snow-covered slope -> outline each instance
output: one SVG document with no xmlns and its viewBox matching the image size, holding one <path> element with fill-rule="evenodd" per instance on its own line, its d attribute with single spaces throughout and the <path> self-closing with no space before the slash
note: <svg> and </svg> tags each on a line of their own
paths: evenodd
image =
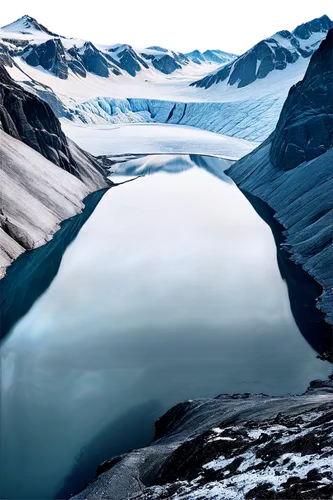
<svg viewBox="0 0 333 500">
<path fill-rule="evenodd" d="M 306 272 L 322 287 L 322 294 L 317 303 L 317 308 L 324 312 L 328 323 L 333 324 L 333 250 L 332 246 L 333 188 L 333 99 L 332 95 L 333 79 L 333 28 L 312 57 L 304 79 L 292 88 L 284 106 L 275 132 L 257 149 L 231 167 L 228 173 L 243 191 L 257 197 L 271 207 L 275 213 L 275 217 L 285 229 L 283 247 L 293 261 L 301 265 Z"/>
<path fill-rule="evenodd" d="M 212 399 L 201 399 L 185 401 L 172 408 L 155 423 L 155 437 L 150 446 L 132 451 L 104 462 L 98 469 L 96 477 L 82 492 L 72 498 L 76 500 L 99 500 L 106 497 L 115 500 L 161 500 L 167 498 L 171 500 L 223 500 L 266 499 L 273 498 L 278 500 L 306 498 L 310 500 L 330 499 L 332 492 L 332 397 L 333 387 L 332 382 L 314 381 L 306 393 L 300 396 L 270 397 L 266 395 L 234 394 L 224 394 Z"/>
<path fill-rule="evenodd" d="M 275 70 L 284 70 L 289 64 L 293 64 L 300 58 L 309 58 L 317 48 L 321 40 L 325 37 L 327 32 L 333 25 L 332 21 L 326 15 L 299 26 L 292 33 L 286 30 L 280 31 L 271 37 L 260 42 L 235 60 L 222 68 L 216 70 L 200 80 L 191 84 L 198 87 L 208 88 L 215 84 L 225 81 L 229 85 L 239 87 L 243 87 L 252 83 L 256 80 L 265 78 L 271 72 Z"/>
<path fill-rule="evenodd" d="M 308 64 L 308 59 L 301 59 L 281 72 L 272 72 L 263 80 L 258 80 L 251 85 L 240 89 L 222 84 L 224 89 L 214 86 L 207 90 L 188 86 L 188 78 L 174 76 L 171 80 L 151 76 L 148 82 L 138 74 L 135 79 L 129 76 L 119 76 L 117 80 L 103 78 L 90 74 L 85 79 L 71 75 L 67 80 L 60 79 L 48 72 L 31 67 L 16 56 L 13 61 L 15 65 L 11 67 L 7 66 L 7 70 L 20 85 L 33 91 L 52 106 L 58 117 L 63 117 L 85 124 L 149 122 L 169 123 L 194 126 L 202 129 L 255 141 L 263 141 L 275 127 L 280 112 L 290 87 L 302 78 Z"/>
<path fill-rule="evenodd" d="M 1 30 L 11 33 L 18 33 L 26 35 L 40 35 L 45 34 L 46 35 L 58 37 L 59 35 L 53 33 L 41 24 L 39 23 L 33 18 L 27 15 L 25 15 L 13 22 L 8 25 L 2 27 Z"/>
</svg>

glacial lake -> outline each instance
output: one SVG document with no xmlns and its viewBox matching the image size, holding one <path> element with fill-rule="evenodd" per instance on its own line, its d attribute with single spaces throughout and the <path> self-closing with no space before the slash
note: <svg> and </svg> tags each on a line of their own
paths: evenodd
<svg viewBox="0 0 333 500">
<path fill-rule="evenodd" d="M 200 167 L 184 169 L 181 161 L 173 165 L 173 173 L 161 171 L 118 186 L 107 192 L 72 244 L 66 250 L 58 274 L 47 291 L 39 298 L 26 316 L 19 321 L 2 345 L 1 441 L 2 445 L 1 499 L 33 499 L 66 498 L 78 491 L 93 477 L 98 464 L 115 455 L 148 443 L 153 435 L 153 423 L 168 408 L 181 400 L 214 396 L 226 392 L 262 392 L 274 395 L 305 392 L 310 380 L 328 377 L 330 365 L 318 359 L 297 328 L 290 310 L 287 288 L 278 270 L 274 240 L 269 227 L 263 222 L 237 187 L 228 178 L 220 179 Z"/>
</svg>

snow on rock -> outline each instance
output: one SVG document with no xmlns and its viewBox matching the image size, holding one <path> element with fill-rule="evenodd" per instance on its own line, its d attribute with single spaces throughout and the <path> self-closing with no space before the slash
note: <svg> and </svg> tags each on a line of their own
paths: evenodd
<svg viewBox="0 0 333 500">
<path fill-rule="evenodd" d="M 40 67 L 63 79 L 68 79 L 70 71 L 77 76 L 84 78 L 90 73 L 106 78 L 127 74 L 134 78 L 140 72 L 148 73 L 153 70 L 161 74 L 168 75 L 178 71 L 182 71 L 185 66 L 198 64 L 191 57 L 184 54 L 159 47 L 151 47 L 144 49 L 134 48 L 127 44 L 105 45 L 95 45 L 89 41 L 64 37 L 51 32 L 32 17 L 26 15 L 16 21 L 0 29 L 0 38 L 6 44 L 11 43 L 11 55 L 20 57 L 33 67 Z M 233 59 L 233 55 L 217 51 L 206 51 L 202 61 L 206 66 L 219 64 Z"/>
<path fill-rule="evenodd" d="M 85 182 L 87 178 L 87 167 L 89 171 L 89 178 L 94 184 L 95 189 L 105 187 L 105 180 L 103 168 L 92 156 L 82 150 L 79 154 L 75 145 L 69 146 L 67 139 L 61 129 L 59 121 L 48 104 L 33 93 L 22 88 L 9 76 L 4 67 L 0 65 L 0 127 L 7 133 L 13 137 L 19 139 L 58 166 L 76 176 Z"/>
<path fill-rule="evenodd" d="M 316 19 L 297 27 L 292 33 L 286 30 L 280 31 L 271 37 L 261 41 L 244 54 L 240 56 L 235 60 L 209 74 L 202 79 L 191 84 L 198 87 L 208 88 L 221 82 L 227 81 L 228 85 L 241 88 L 251 84 L 258 79 L 264 79 L 271 72 L 275 70 L 280 71 L 285 69 L 288 65 L 293 64 L 300 58 L 308 58 L 317 48 L 319 44 L 325 37 L 328 31 L 333 25 L 332 21 L 325 15 L 320 18 Z"/>
<path fill-rule="evenodd" d="M 271 397 L 266 395 L 236 394 L 232 395 L 221 395 L 214 399 L 202 399 L 183 402 L 172 408 L 155 423 L 155 439 L 149 447 L 136 450 L 110 460 L 101 465 L 94 480 L 79 494 L 72 498 L 76 500 L 98 500 L 112 497 L 112 500 L 160 500 L 167 498 L 174 500 L 240 500 L 261 498 L 283 500 L 287 498 L 330 499 L 332 494 L 333 418 L 333 382 L 314 381 L 306 393 L 300 396 Z"/>
<path fill-rule="evenodd" d="M 201 53 L 198 49 L 193 51 L 185 54 L 188 58 L 197 64 L 201 64 L 206 61 L 211 62 L 215 62 L 222 65 L 236 59 L 238 57 L 234 54 L 229 53 L 219 50 L 207 50 Z"/>
<path fill-rule="evenodd" d="M 43 34 L 51 36 L 59 36 L 50 31 L 30 16 L 25 15 L 11 23 L 1 28 L 4 32 L 15 33 L 27 34 L 31 35 L 39 34 Z"/>
</svg>

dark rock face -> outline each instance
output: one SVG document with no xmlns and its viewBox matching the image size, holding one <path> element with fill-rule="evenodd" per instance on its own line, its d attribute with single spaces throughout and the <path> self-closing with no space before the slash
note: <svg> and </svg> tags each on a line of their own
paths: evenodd
<svg viewBox="0 0 333 500">
<path fill-rule="evenodd" d="M 77 161 L 73 154 L 73 150 L 70 146 L 65 135 L 62 131 L 60 123 L 47 103 L 36 96 L 24 90 L 10 78 L 4 67 L 0 65 L 0 126 L 5 132 L 15 138 L 20 140 L 40 153 L 49 160 L 65 170 L 86 182 L 82 169 L 82 163 L 86 162 L 90 164 L 91 170 L 91 176 L 95 176 L 99 181 L 100 187 L 106 184 L 104 178 L 105 173 L 101 164 L 89 154 L 81 151 L 81 162 Z M 80 149 L 76 147 L 77 151 Z"/>
<path fill-rule="evenodd" d="M 149 49 L 157 50 L 160 52 L 165 53 L 165 55 L 157 55 L 145 53 L 142 54 L 142 57 L 146 59 L 151 61 L 153 66 L 158 70 L 167 75 L 172 73 L 178 69 L 180 69 L 185 66 L 189 63 L 189 58 L 185 54 L 173 52 L 172 51 L 170 55 L 167 50 L 156 46 L 152 47 L 149 47 Z"/>
<path fill-rule="evenodd" d="M 142 70 L 139 64 L 130 52 L 126 51 L 125 51 L 121 54 L 120 59 L 121 65 L 126 68 L 126 70 L 131 76 L 135 77 L 136 73 Z"/>
<path fill-rule="evenodd" d="M 169 55 L 168 54 L 158 59 L 157 58 L 153 59 L 152 64 L 153 62 L 154 67 L 165 74 L 169 74 L 173 73 L 176 69 L 181 69 L 182 66 L 173 58 Z"/>
<path fill-rule="evenodd" d="M 109 75 L 108 64 L 105 58 L 91 42 L 85 42 L 81 58 L 82 58 L 82 62 L 87 71 L 95 74 L 99 76 L 107 78 Z"/>
<path fill-rule="evenodd" d="M 14 66 L 13 65 L 12 59 L 7 47 L 2 43 L 0 43 L 0 65 L 5 65 L 10 67 Z"/>
<path fill-rule="evenodd" d="M 257 79 L 265 78 L 272 70 L 284 70 L 288 64 L 292 64 L 301 57 L 306 58 L 312 55 L 318 46 L 317 42 L 307 46 L 302 46 L 300 40 L 308 39 L 313 33 L 322 33 L 324 37 L 327 32 L 333 25 L 332 21 L 326 16 L 324 16 L 297 27 L 292 33 L 286 30 L 279 32 L 275 35 L 260 42 L 244 54 L 225 66 L 219 71 L 191 84 L 193 86 L 208 88 L 212 85 L 228 79 L 227 84 L 243 87 L 252 83 Z M 281 38 L 290 43 L 290 48 L 286 48 L 284 42 Z"/>
<path fill-rule="evenodd" d="M 92 73 L 102 77 L 107 78 L 111 72 L 116 75 L 122 74 L 119 68 L 122 68 L 122 64 L 118 62 L 107 52 L 103 53 L 99 50 L 90 42 L 85 42 L 82 48 L 75 46 L 70 48 L 67 52 L 70 57 L 68 60 L 68 65 L 71 70 L 79 76 L 86 77 L 87 73 Z M 131 61 L 129 60 L 128 64 L 131 70 Z M 126 57 L 124 54 L 124 63 L 126 63 Z M 131 55 L 128 55 L 129 59 L 130 59 Z M 137 67 L 135 70 L 138 71 Z M 136 65 L 138 64 L 134 61 Z M 139 65 L 139 70 L 141 69 Z"/>
<path fill-rule="evenodd" d="M 84 78 L 86 77 L 87 73 L 86 69 L 85 68 L 81 62 L 74 59 L 73 59 L 69 61 L 68 62 L 68 66 L 75 74 Z"/>
<path fill-rule="evenodd" d="M 307 23 L 298 26 L 294 31 L 295 36 L 302 39 L 307 39 L 314 33 L 320 32 L 324 30 L 327 31 L 332 27 L 332 22 L 328 16 L 325 15 L 320 18 L 315 19 Z"/>
<path fill-rule="evenodd" d="M 311 160 L 327 151 L 333 144 L 333 28 L 328 33 L 327 37 L 313 56 L 303 81 L 299 83 L 290 90 L 287 102 L 282 111 L 278 122 L 272 142 L 270 157 L 273 164 L 284 170 L 292 169 L 303 162 Z M 317 83 L 320 77 L 320 84 Z"/>
<path fill-rule="evenodd" d="M 131 76 L 135 77 L 136 74 L 141 71 L 141 65 L 147 69 L 149 65 L 145 61 L 136 54 L 132 47 L 128 46 L 118 54 L 119 60 L 119 66 L 127 71 Z"/>
<path fill-rule="evenodd" d="M 331 467 L 332 449 L 333 382 L 314 381 L 305 394 L 298 396 L 275 397 L 247 394 L 221 395 L 214 399 L 202 399 L 180 403 L 171 409 L 156 422 L 155 438 L 150 446 L 115 458 L 104 463 L 100 468 L 97 476 L 82 493 L 73 497 L 77 500 L 96 500 L 102 498 L 121 500 L 132 498 L 138 500 L 186 499 L 193 498 L 223 500 L 231 498 L 292 500 L 296 498 L 329 499 L 332 494 L 332 472 Z"/>
<path fill-rule="evenodd" d="M 29 47 L 26 52 L 22 56 L 29 65 L 34 66 L 41 66 L 45 69 L 52 72 L 61 79 L 68 79 L 68 66 L 66 62 L 64 47 L 60 39 L 53 38 L 43 43 L 33 47 Z"/>
<path fill-rule="evenodd" d="M 234 164 L 226 173 L 232 178 L 247 197 L 257 212 L 270 226 L 275 238 L 280 271 L 287 283 L 292 311 L 295 319 L 304 336 L 323 358 L 332 361 L 333 287 L 332 217 L 333 217 L 332 179 L 333 143 L 332 64 L 333 50 L 332 43 L 333 31 L 332 28 L 311 59 L 304 79 L 291 89 L 283 107 L 276 129 L 267 140 L 251 153 Z M 301 270 L 310 277 L 310 281 L 302 279 Z M 314 312 L 315 307 L 320 314 Z M 295 265 L 288 265 L 288 261 Z"/>
</svg>

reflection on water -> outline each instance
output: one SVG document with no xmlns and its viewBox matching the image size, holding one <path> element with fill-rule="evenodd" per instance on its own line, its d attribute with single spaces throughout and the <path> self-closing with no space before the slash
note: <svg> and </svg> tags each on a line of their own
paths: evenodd
<svg viewBox="0 0 333 500">
<path fill-rule="evenodd" d="M 57 495 L 64 498 L 81 487 L 93 476 L 96 465 L 113 455 L 147 443 L 152 434 L 152 423 L 164 410 L 182 399 L 214 396 L 223 392 L 263 392 L 274 394 L 303 391 L 311 379 L 325 377 L 329 372 L 329 366 L 319 360 L 300 334 L 291 315 L 286 287 L 280 277 L 276 261 L 276 250 L 270 230 L 235 186 L 215 177 L 203 169 L 194 167 L 175 175 L 161 172 L 114 188 L 106 194 L 65 255 L 58 275 L 48 290 L 16 327 L 2 348 L 3 393 L 2 398 L 2 498 L 45 498 Z"/>
</svg>

